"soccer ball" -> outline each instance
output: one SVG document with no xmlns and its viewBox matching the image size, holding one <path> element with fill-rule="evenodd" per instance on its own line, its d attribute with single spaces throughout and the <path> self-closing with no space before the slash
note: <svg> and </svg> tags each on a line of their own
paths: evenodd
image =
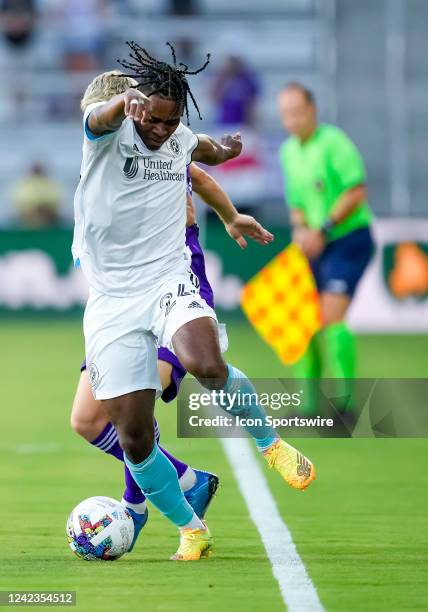
<svg viewBox="0 0 428 612">
<path fill-rule="evenodd" d="M 98 496 L 86 499 L 76 506 L 69 516 L 66 525 L 67 540 L 72 551 L 79 557 L 86 560 L 114 560 L 119 558 L 128 551 L 134 537 L 134 527 L 132 517 L 122 504 L 109 497 Z"/>
</svg>

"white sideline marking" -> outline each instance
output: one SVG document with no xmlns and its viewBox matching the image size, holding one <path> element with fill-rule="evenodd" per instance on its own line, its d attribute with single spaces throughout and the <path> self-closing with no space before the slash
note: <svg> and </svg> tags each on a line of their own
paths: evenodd
<svg viewBox="0 0 428 612">
<path fill-rule="evenodd" d="M 249 512 L 251 519 L 257 528 L 271 563 L 274 576 L 278 582 L 283 599 L 289 612 L 320 612 L 324 610 L 314 586 L 298 553 L 290 532 L 280 515 L 276 504 L 260 467 L 254 456 L 250 443 L 247 439 L 223 439 L 222 444 Z"/>
</svg>

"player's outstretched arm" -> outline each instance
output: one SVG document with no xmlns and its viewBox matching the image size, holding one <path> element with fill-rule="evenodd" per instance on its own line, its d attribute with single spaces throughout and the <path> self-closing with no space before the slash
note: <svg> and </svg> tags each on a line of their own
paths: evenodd
<svg viewBox="0 0 428 612">
<path fill-rule="evenodd" d="M 241 248 L 245 248 L 247 243 L 244 237 L 245 235 L 261 244 L 269 244 L 273 239 L 273 235 L 262 227 L 253 217 L 247 215 L 243 215 L 238 212 L 226 193 L 216 180 L 203 170 L 193 163 L 190 166 L 190 173 L 194 190 L 202 199 L 202 200 L 216 212 L 224 224 L 226 230 L 231 237 L 238 243 Z"/>
<path fill-rule="evenodd" d="M 146 113 L 150 113 L 150 99 L 139 91 L 135 89 L 128 89 L 122 94 L 117 95 L 110 99 L 107 103 L 97 107 L 91 112 L 88 118 L 88 127 L 93 134 L 101 135 L 119 129 L 125 117 L 130 117 L 136 121 L 142 121 Z"/>
<path fill-rule="evenodd" d="M 192 154 L 192 160 L 201 162 L 210 165 L 217 165 L 239 156 L 242 150 L 242 143 L 240 134 L 236 133 L 235 135 L 227 135 L 222 138 L 221 143 L 219 143 L 209 136 L 202 134 L 197 134 L 199 143 Z"/>
<path fill-rule="evenodd" d="M 238 213 L 235 207 L 227 194 L 216 180 L 204 170 L 194 163 L 190 163 L 190 173 L 193 191 L 197 193 L 206 204 L 216 212 L 224 224 L 231 222 Z"/>
</svg>

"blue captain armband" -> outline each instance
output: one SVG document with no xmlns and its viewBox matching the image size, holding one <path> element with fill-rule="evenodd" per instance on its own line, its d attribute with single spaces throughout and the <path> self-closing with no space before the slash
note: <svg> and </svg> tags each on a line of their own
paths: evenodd
<svg viewBox="0 0 428 612">
<path fill-rule="evenodd" d="M 114 134 L 116 132 L 114 131 L 109 131 L 99 135 L 92 133 L 88 125 L 88 120 L 91 114 L 90 112 L 84 120 L 84 130 L 86 135 L 89 140 L 94 141 L 98 141 L 103 140 L 108 137 Z"/>
</svg>

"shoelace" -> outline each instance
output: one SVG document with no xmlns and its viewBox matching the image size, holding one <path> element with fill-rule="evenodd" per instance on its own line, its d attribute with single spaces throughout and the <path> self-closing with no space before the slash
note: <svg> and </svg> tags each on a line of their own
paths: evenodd
<svg viewBox="0 0 428 612">
<path fill-rule="evenodd" d="M 276 447 L 278 448 L 273 448 L 268 457 L 268 464 L 270 468 L 274 467 L 280 453 L 281 447 Z M 289 466 L 292 462 L 292 458 L 286 452 L 282 458 L 282 462 L 285 466 Z"/>
<path fill-rule="evenodd" d="M 188 540 L 192 540 L 196 539 L 197 533 L 203 530 L 191 530 L 193 529 L 186 530 L 188 529 L 181 531 L 181 535 L 184 541 Z"/>
<path fill-rule="evenodd" d="M 277 457 L 279 449 L 279 447 L 275 446 L 274 445 L 266 454 L 269 467 L 274 467 Z"/>
</svg>

